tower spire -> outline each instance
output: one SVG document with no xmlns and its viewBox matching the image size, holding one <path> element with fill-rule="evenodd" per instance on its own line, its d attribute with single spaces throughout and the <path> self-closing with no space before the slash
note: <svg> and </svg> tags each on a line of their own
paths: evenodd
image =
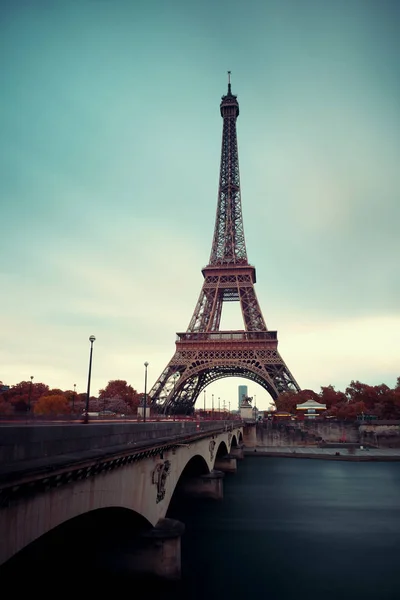
<svg viewBox="0 0 400 600">
<path fill-rule="evenodd" d="M 236 96 L 231 93 L 230 72 L 228 70 L 228 94 L 222 97 L 220 105 L 220 112 L 223 119 L 223 127 L 218 197 L 216 217 L 213 240 L 209 265 L 247 264 L 247 257 L 242 216 L 237 136 L 236 129 L 236 121 L 239 114 L 239 105 Z"/>
</svg>

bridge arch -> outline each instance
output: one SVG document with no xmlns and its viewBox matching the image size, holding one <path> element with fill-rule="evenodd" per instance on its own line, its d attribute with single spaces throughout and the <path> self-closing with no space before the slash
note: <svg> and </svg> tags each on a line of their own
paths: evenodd
<svg viewBox="0 0 400 600">
<path fill-rule="evenodd" d="M 233 432 L 232 435 L 230 442 L 230 450 L 235 449 L 239 449 L 244 445 L 243 442 L 243 436 L 241 431 L 237 430 L 234 434 Z"/>
<path fill-rule="evenodd" d="M 29 573 L 36 576 L 42 571 L 45 564 L 47 571 L 65 577 L 66 565 L 73 563 L 74 571 L 84 565 L 85 571 L 94 574 L 100 575 L 103 565 L 109 567 L 113 554 L 118 548 L 133 547 L 135 539 L 139 539 L 141 535 L 152 528 L 151 523 L 141 515 L 130 509 L 118 507 L 107 507 L 90 511 L 64 521 L 52 529 L 47 531 L 20 550 L 3 566 L 3 572 L 8 577 L 18 577 L 23 572 L 25 576 Z"/>
<path fill-rule="evenodd" d="M 191 476 L 195 476 L 209 473 L 210 471 L 209 466 L 206 461 L 204 457 L 199 454 L 196 454 L 187 462 L 185 467 L 183 468 L 179 477 L 176 485 L 178 485 L 182 477 Z"/>
<path fill-rule="evenodd" d="M 215 459 L 216 459 L 222 456 L 226 456 L 228 453 L 229 452 L 227 444 L 222 440 L 219 444 L 217 449 Z"/>
</svg>

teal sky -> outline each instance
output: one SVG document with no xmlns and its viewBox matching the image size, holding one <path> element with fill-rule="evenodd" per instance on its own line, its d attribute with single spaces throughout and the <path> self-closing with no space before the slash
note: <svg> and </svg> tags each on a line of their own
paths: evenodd
<svg viewBox="0 0 400 600">
<path fill-rule="evenodd" d="M 150 388 L 175 352 L 175 333 L 187 329 L 203 282 L 201 269 L 209 260 L 216 209 L 222 125 L 218 104 L 227 87 L 226 70 L 232 70 L 232 89 L 239 101 L 238 135 L 244 224 L 248 257 L 257 270 L 256 291 L 268 328 L 278 330 L 280 353 L 303 389 L 332 384 L 343 390 L 352 379 L 393 386 L 400 371 L 400 278 L 399 273 L 400 167 L 400 4 L 394 0 L 221 0 L 187 1 L 85 0 L 0 0 L 0 57 L 1 65 L 0 126 L 1 312 L 0 379 L 11 385 L 30 377 L 54 387 L 86 389 L 90 333 L 95 335 L 91 392 L 95 393 L 111 379 L 125 379 L 141 392 L 144 386 L 144 361 L 149 361 L 148 382 Z M 246 383 L 261 409 L 269 404 L 269 394 L 251 382 L 226 379 L 209 386 L 206 394 L 237 405 L 237 384 Z M 232 304 L 222 316 L 225 328 L 242 328 L 238 304 Z"/>
</svg>

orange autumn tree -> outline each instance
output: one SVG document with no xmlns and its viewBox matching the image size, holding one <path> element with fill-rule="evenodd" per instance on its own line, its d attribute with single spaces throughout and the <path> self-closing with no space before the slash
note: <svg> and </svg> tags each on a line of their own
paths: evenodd
<svg viewBox="0 0 400 600">
<path fill-rule="evenodd" d="M 68 414 L 70 411 L 70 409 L 68 401 L 62 393 L 57 395 L 48 395 L 42 396 L 34 406 L 34 414 L 41 415 L 53 415 Z"/>
</svg>

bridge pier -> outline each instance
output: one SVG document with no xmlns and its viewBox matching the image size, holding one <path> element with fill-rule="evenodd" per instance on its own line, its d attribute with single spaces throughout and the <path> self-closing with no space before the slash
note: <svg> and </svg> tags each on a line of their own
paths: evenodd
<svg viewBox="0 0 400 600">
<path fill-rule="evenodd" d="M 183 482 L 182 483 L 182 492 L 193 497 L 200 498 L 209 498 L 219 500 L 223 498 L 223 481 L 224 473 L 218 470 L 214 470 L 207 474 L 196 477 L 192 477 Z"/>
<path fill-rule="evenodd" d="M 143 534 L 138 552 L 133 555 L 130 564 L 130 570 L 137 575 L 154 576 L 164 579 L 171 580 L 179 580 L 181 577 L 181 536 L 184 532 L 185 527 L 182 522 L 172 519 L 164 518 L 159 520 L 155 527 Z"/>
<path fill-rule="evenodd" d="M 243 432 L 243 438 L 244 446 L 250 448 L 255 448 L 257 445 L 256 424 L 252 425 L 249 425 L 244 427 Z"/>
<path fill-rule="evenodd" d="M 237 463 L 236 458 L 231 453 L 223 457 L 217 457 L 215 461 L 214 468 L 225 473 L 237 473 Z"/>
<path fill-rule="evenodd" d="M 235 447 L 231 447 L 230 454 L 232 456 L 237 460 L 243 460 L 244 458 L 244 453 L 243 446 L 237 446 Z"/>
</svg>

